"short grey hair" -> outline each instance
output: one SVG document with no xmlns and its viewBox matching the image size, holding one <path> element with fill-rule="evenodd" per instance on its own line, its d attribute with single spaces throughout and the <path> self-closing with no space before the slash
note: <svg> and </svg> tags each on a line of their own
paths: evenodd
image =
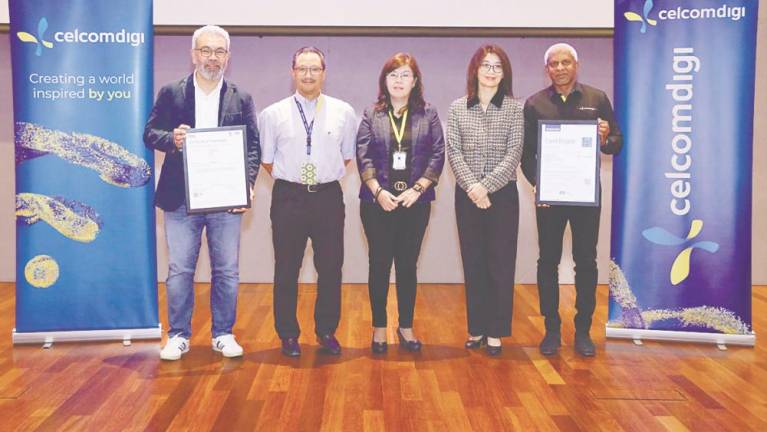
<svg viewBox="0 0 767 432">
<path fill-rule="evenodd" d="M 321 63 L 322 68 L 324 69 L 326 68 L 325 57 L 324 53 L 318 48 L 313 46 L 306 46 L 298 49 L 294 54 L 292 58 L 291 68 L 295 69 L 296 63 L 299 56 L 303 54 L 309 53 L 313 53 L 319 56 Z"/>
<path fill-rule="evenodd" d="M 230 37 L 228 32 L 222 28 L 218 26 L 214 25 L 207 25 L 197 29 L 193 34 L 192 39 L 192 49 L 196 49 L 196 43 L 199 37 L 203 34 L 207 33 L 214 34 L 220 36 L 224 38 L 226 42 L 226 48 L 229 52 L 230 48 Z"/>
<path fill-rule="evenodd" d="M 578 57 L 577 52 L 574 47 L 566 43 L 556 43 L 547 49 L 544 55 L 544 65 L 548 65 L 548 60 L 551 54 L 555 53 L 554 52 L 563 50 L 569 52 L 573 58 L 577 63 Z"/>
</svg>

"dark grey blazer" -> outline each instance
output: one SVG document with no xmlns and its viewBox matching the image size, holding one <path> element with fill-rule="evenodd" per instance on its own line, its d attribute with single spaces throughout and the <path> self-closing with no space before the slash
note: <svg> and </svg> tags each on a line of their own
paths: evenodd
<svg viewBox="0 0 767 432">
<path fill-rule="evenodd" d="M 183 157 L 174 145 L 172 130 L 183 123 L 195 127 L 195 93 L 193 77 L 190 75 L 176 82 L 166 85 L 159 91 L 157 99 L 146 124 L 143 137 L 146 146 L 166 153 L 155 196 L 155 205 L 163 210 L 174 211 L 185 202 L 185 187 Z M 221 87 L 218 120 L 219 126 L 229 126 L 246 125 L 246 133 L 248 169 L 248 179 L 250 186 L 254 184 L 259 168 L 261 151 L 253 101 L 249 94 L 241 90 L 234 84 L 224 80 Z"/>
</svg>

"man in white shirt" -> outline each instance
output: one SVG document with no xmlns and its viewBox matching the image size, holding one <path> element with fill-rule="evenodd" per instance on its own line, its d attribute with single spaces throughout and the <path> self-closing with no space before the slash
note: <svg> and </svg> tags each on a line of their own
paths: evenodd
<svg viewBox="0 0 767 432">
<path fill-rule="evenodd" d="M 321 93 L 326 71 L 324 54 L 316 47 L 305 47 L 298 50 L 293 57 L 291 73 L 296 89 L 294 94 L 266 108 L 259 117 L 263 152 L 262 163 L 275 180 L 272 196 L 271 214 L 275 255 L 274 304 L 275 328 L 282 341 L 283 355 L 294 357 L 301 353 L 298 341 L 300 329 L 296 316 L 297 294 L 297 283 L 307 241 L 311 239 L 314 252 L 314 264 L 318 274 L 318 292 L 315 304 L 315 333 L 323 352 L 338 355 L 342 350 L 334 335 L 340 318 L 341 278 L 344 250 L 344 202 L 339 180 L 345 175 L 347 163 L 354 157 L 357 123 L 356 113 L 349 104 Z"/>
<path fill-rule="evenodd" d="M 163 210 L 169 262 L 168 276 L 166 284 L 169 322 L 168 341 L 161 351 L 161 359 L 176 360 L 189 350 L 194 296 L 194 275 L 204 227 L 206 231 L 212 270 L 211 299 L 212 331 L 212 348 L 226 357 L 242 357 L 243 349 L 235 340 L 232 330 L 235 321 L 239 276 L 239 248 L 241 215 L 247 209 L 188 214 L 185 203 L 186 195 L 182 149 L 188 128 L 212 128 L 222 126 L 246 125 L 247 171 L 251 194 L 260 163 L 259 135 L 251 96 L 223 77 L 230 55 L 230 41 L 228 33 L 218 26 L 204 26 L 193 34 L 191 55 L 195 68 L 194 73 L 162 88 L 145 127 L 144 140 L 147 147 L 164 152 L 165 158 L 155 196 L 155 205 Z"/>
</svg>

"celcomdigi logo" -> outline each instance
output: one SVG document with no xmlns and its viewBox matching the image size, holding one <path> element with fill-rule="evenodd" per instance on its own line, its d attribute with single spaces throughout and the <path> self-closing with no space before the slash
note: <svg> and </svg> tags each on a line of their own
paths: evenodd
<svg viewBox="0 0 767 432">
<path fill-rule="evenodd" d="M 145 43 L 145 34 L 142 32 L 130 32 L 125 29 L 115 32 L 98 32 L 82 31 L 77 28 L 71 31 L 60 31 L 53 33 L 53 38 L 56 42 L 61 43 L 92 44 L 126 44 L 137 47 Z M 44 39 L 45 33 L 48 28 L 48 20 L 43 16 L 38 23 L 37 36 L 31 34 L 26 32 L 17 32 L 17 36 L 22 42 L 35 43 L 37 46 L 35 54 L 41 56 L 43 47 L 49 48 L 53 48 L 53 43 Z"/>
<path fill-rule="evenodd" d="M 48 27 L 48 23 L 46 18 L 42 17 L 38 22 L 37 37 L 31 34 L 26 32 L 17 32 L 17 36 L 22 42 L 33 43 L 37 44 L 35 54 L 37 56 L 41 56 L 43 47 L 49 48 L 53 48 L 53 43 L 48 41 L 44 40 L 45 33 Z"/>
<path fill-rule="evenodd" d="M 673 285 L 677 285 L 688 278 L 690 271 L 690 264 L 691 254 L 694 249 L 701 249 L 713 254 L 719 250 L 719 244 L 711 241 L 698 241 L 691 244 L 681 251 L 676 257 L 672 265 L 670 273 L 670 280 Z M 690 229 L 686 238 L 681 238 L 660 227 L 654 227 L 647 229 L 642 232 L 643 237 L 653 243 L 666 246 L 678 246 L 689 242 L 699 235 L 703 227 L 703 221 L 699 219 L 692 220 Z"/>
<path fill-rule="evenodd" d="M 625 12 L 624 16 L 626 20 L 634 22 L 641 22 L 640 33 L 646 33 L 648 24 L 653 26 L 657 26 L 657 21 L 682 20 L 717 19 L 729 19 L 733 21 L 737 21 L 746 16 L 746 6 L 731 6 L 724 4 L 717 8 L 713 7 L 707 8 L 686 8 L 680 6 L 674 9 L 661 9 L 657 14 L 657 20 L 651 18 L 650 13 L 654 6 L 653 0 L 645 0 L 642 11 L 642 15 L 631 11 Z"/>
</svg>

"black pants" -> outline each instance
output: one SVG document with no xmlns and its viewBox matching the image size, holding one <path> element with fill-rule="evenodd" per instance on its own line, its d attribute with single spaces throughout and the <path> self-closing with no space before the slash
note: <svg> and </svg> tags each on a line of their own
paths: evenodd
<svg viewBox="0 0 767 432">
<path fill-rule="evenodd" d="M 275 257 L 274 302 L 275 327 L 280 338 L 299 337 L 300 329 L 296 316 L 298 288 L 298 278 L 308 238 L 311 239 L 314 253 L 314 265 L 318 275 L 314 316 L 316 335 L 334 334 L 340 318 L 341 282 L 344 251 L 344 223 L 345 215 L 342 191 L 338 182 L 321 185 L 317 192 L 308 192 L 305 185 L 276 180 L 272 193 L 271 216 Z"/>
<path fill-rule="evenodd" d="M 456 186 L 455 201 L 457 224 L 464 272 L 467 307 L 468 329 L 469 334 L 477 336 L 502 337 L 511 335 L 511 328 L 519 215 L 519 203 L 516 182 L 512 182 L 490 195 L 491 207 L 485 210 L 479 209 L 459 186 Z"/>
<path fill-rule="evenodd" d="M 538 261 L 537 276 L 541 314 L 545 317 L 546 331 L 559 331 L 561 322 L 558 310 L 559 300 L 558 268 L 562 254 L 564 230 L 569 220 L 572 233 L 572 253 L 575 264 L 576 307 L 575 326 L 576 332 L 588 332 L 591 326 L 593 313 L 595 309 L 596 299 L 597 270 L 596 257 L 600 212 L 600 207 L 560 206 L 553 206 L 548 208 L 537 207 L 536 212 L 540 256 Z"/>
<path fill-rule="evenodd" d="M 361 202 L 360 207 L 361 219 L 368 242 L 369 252 L 369 271 L 368 286 L 374 327 L 387 327 L 387 314 L 386 310 L 391 267 L 394 261 L 396 272 L 396 285 L 400 328 L 412 328 L 415 304 L 417 281 L 417 262 L 430 213 L 430 203 L 415 203 L 409 208 L 400 207 L 390 212 L 386 212 L 377 203 Z"/>
</svg>

